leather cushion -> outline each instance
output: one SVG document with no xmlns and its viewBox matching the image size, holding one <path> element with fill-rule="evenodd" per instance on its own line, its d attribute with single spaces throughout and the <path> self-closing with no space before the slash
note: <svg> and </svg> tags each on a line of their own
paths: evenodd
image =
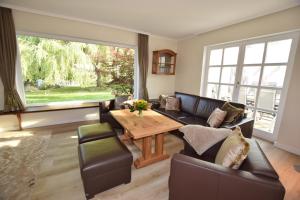
<svg viewBox="0 0 300 200">
<path fill-rule="evenodd" d="M 225 101 L 214 99 L 204 97 L 200 97 L 200 99 L 198 105 L 196 109 L 196 116 L 197 116 L 208 119 L 211 114 L 215 109 L 216 108 L 221 108 L 225 102 Z M 243 110 L 245 106 L 242 104 L 231 102 L 232 105 L 238 108 L 243 108 Z"/>
<path fill-rule="evenodd" d="M 166 110 L 163 108 L 159 108 L 157 109 L 153 109 L 153 110 L 158 112 L 171 118 L 176 120 L 184 117 L 191 116 L 190 114 L 185 112 L 172 110 Z"/>
<path fill-rule="evenodd" d="M 223 139 L 223 140 L 217 143 L 211 147 L 201 155 L 198 155 L 196 151 L 191 147 L 189 143 L 184 140 L 183 139 L 184 145 L 184 151 L 183 149 L 180 153 L 188 156 L 203 160 L 209 162 L 214 163 L 216 155 L 218 152 L 218 151 L 223 143 L 225 139 Z"/>
<path fill-rule="evenodd" d="M 175 94 L 176 98 L 180 98 L 181 102 L 181 111 L 191 114 L 194 114 L 195 108 L 197 102 L 199 97 L 194 95 L 187 94 L 181 93 L 176 92 Z"/>
<path fill-rule="evenodd" d="M 80 126 L 78 129 L 77 134 L 78 132 L 78 137 L 79 143 L 82 143 L 99 139 L 115 136 L 116 135 L 111 126 L 109 123 L 97 123 L 99 124 L 95 124 Z"/>
<path fill-rule="evenodd" d="M 210 126 L 207 124 L 207 120 L 203 118 L 199 117 L 191 116 L 187 117 L 185 117 L 178 119 L 178 121 L 184 124 L 192 124 L 206 126 Z"/>
<path fill-rule="evenodd" d="M 116 137 L 112 137 L 80 144 L 78 148 L 79 148 L 79 154 L 80 166 L 82 173 L 85 177 L 92 177 L 101 174 L 109 172 L 113 170 L 121 168 L 125 166 L 129 166 L 132 164 L 133 158 L 131 153 L 124 144 L 120 142 L 120 140 Z"/>
<path fill-rule="evenodd" d="M 256 140 L 252 139 L 247 139 L 247 141 L 250 145 L 250 149 L 247 157 L 239 169 L 241 170 L 248 171 L 256 175 L 260 175 L 276 179 L 280 179 L 278 175 L 270 163 L 260 147 Z"/>
</svg>

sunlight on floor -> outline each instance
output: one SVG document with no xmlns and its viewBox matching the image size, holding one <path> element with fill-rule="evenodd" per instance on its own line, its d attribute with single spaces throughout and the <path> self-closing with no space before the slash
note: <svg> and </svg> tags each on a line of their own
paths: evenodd
<svg viewBox="0 0 300 200">
<path fill-rule="evenodd" d="M 19 137 L 28 137 L 33 136 L 32 132 L 28 131 L 11 131 L 3 133 L 0 135 L 0 139 L 18 138 Z"/>
<path fill-rule="evenodd" d="M 23 129 L 24 128 L 28 128 L 36 124 L 41 122 L 43 120 L 30 120 L 28 121 L 23 121 L 22 124 Z"/>
<path fill-rule="evenodd" d="M 90 114 L 86 114 L 85 117 L 86 120 L 92 120 L 100 118 L 99 117 L 98 113 L 92 113 Z"/>
<path fill-rule="evenodd" d="M 70 138 L 74 139 L 78 139 L 78 136 L 71 136 Z"/>
<path fill-rule="evenodd" d="M 0 148 L 7 146 L 12 147 L 17 147 L 19 145 L 20 141 L 21 140 L 9 140 L 11 141 L 6 141 L 0 142 Z"/>
</svg>

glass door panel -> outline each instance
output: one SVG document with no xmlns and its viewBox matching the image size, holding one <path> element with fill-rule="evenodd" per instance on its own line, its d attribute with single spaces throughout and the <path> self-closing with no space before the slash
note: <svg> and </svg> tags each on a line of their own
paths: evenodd
<svg viewBox="0 0 300 200">
<path fill-rule="evenodd" d="M 266 56 L 266 63 L 287 63 L 289 58 L 290 51 L 292 40 L 293 39 L 286 39 L 288 40 L 284 40 L 268 42 Z"/>
<path fill-rule="evenodd" d="M 233 84 L 235 83 L 236 71 L 236 67 L 224 67 L 222 70 L 221 83 L 229 84 Z"/>
<path fill-rule="evenodd" d="M 255 120 L 254 128 L 269 133 L 273 133 L 274 127 L 276 121 L 277 111 L 279 106 L 281 90 L 284 82 L 287 64 L 290 52 L 291 40 L 282 40 L 280 41 L 275 41 L 245 45 L 245 50 L 244 61 L 242 64 L 241 83 L 238 87 L 238 101 L 244 104 L 253 111 L 252 114 Z"/>
<path fill-rule="evenodd" d="M 217 99 L 218 97 L 218 93 L 219 85 L 217 84 L 208 84 L 207 86 L 207 90 L 206 95 L 207 97 Z"/>
<path fill-rule="evenodd" d="M 231 47 L 229 48 L 225 48 L 224 53 L 223 65 L 236 65 L 238 61 L 239 47 Z"/>
<path fill-rule="evenodd" d="M 257 106 L 258 108 L 270 111 L 276 111 L 279 105 L 278 105 L 280 101 L 280 90 L 265 89 L 261 89 L 260 92 L 258 100 L 258 104 Z"/>
<path fill-rule="evenodd" d="M 219 67 L 209 67 L 208 78 L 208 82 L 218 83 L 220 79 L 221 68 Z"/>
<path fill-rule="evenodd" d="M 234 88 L 234 86 L 226 85 L 222 85 L 220 86 L 219 99 L 226 101 L 232 101 L 233 92 Z"/>
<path fill-rule="evenodd" d="M 240 87 L 239 93 L 238 102 L 246 105 L 249 107 L 254 107 L 255 105 L 256 100 L 257 88 L 249 87 Z"/>
<path fill-rule="evenodd" d="M 257 110 L 256 112 L 255 119 L 254 128 L 270 133 L 273 133 L 274 128 L 276 120 L 276 115 L 278 114 L 270 112 L 261 110 Z"/>
<path fill-rule="evenodd" d="M 253 44 L 247 45 L 245 49 L 244 64 L 260 64 L 262 63 L 264 50 L 265 43 L 256 43 L 258 44 Z"/>
<path fill-rule="evenodd" d="M 271 37 L 254 41 L 254 40 L 228 45 L 220 45 L 216 48 L 209 51 L 208 58 L 206 80 L 206 96 L 227 101 L 236 101 L 246 105 L 246 113 L 248 117 L 253 117 L 255 120 L 254 128 L 267 133 L 273 133 L 280 104 L 281 95 L 281 91 L 284 85 L 287 67 L 289 62 L 290 50 L 292 45 L 293 39 L 278 39 Z"/>
<path fill-rule="evenodd" d="M 284 65 L 280 66 L 265 66 L 263 72 L 262 81 L 261 85 L 263 86 L 272 87 L 279 87 L 279 88 L 283 87 L 284 79 L 285 78 L 286 66 Z"/>
<path fill-rule="evenodd" d="M 260 83 L 259 82 L 261 67 L 259 66 L 251 66 L 249 67 L 245 66 L 244 68 L 243 66 L 241 82 L 242 85 L 247 85 L 256 86 Z"/>
<path fill-rule="evenodd" d="M 233 100 L 234 87 L 236 79 L 236 72 L 239 54 L 240 46 L 232 46 L 230 47 L 222 48 L 211 50 L 209 56 L 209 63 L 207 76 L 206 95 L 208 97 L 225 100 Z"/>
<path fill-rule="evenodd" d="M 212 50 L 210 54 L 210 59 L 209 64 L 210 66 L 217 65 L 221 65 L 222 61 L 222 57 L 223 49 L 215 49 L 217 50 Z"/>
</svg>

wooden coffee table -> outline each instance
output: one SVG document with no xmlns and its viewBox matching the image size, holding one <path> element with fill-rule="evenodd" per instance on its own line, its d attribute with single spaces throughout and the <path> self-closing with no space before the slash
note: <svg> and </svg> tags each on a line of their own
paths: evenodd
<svg viewBox="0 0 300 200">
<path fill-rule="evenodd" d="M 143 115 L 138 117 L 137 112 L 130 112 L 128 108 L 123 110 L 118 110 L 110 111 L 113 117 L 121 124 L 125 131 L 124 134 L 125 140 L 131 138 L 136 145 L 142 150 L 142 156 L 136 160 L 135 159 L 134 165 L 137 169 L 159 161 L 166 159 L 170 156 L 164 153 L 164 133 L 170 131 L 175 130 L 183 126 L 182 124 L 175 121 L 159 113 L 152 110 L 143 111 Z M 152 152 L 152 137 L 155 136 L 155 152 Z M 140 148 L 140 145 L 137 144 L 136 140 L 142 140 L 142 147 Z"/>
</svg>

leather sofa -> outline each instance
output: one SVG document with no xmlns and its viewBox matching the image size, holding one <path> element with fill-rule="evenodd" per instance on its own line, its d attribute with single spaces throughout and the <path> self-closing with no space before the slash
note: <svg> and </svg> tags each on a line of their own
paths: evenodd
<svg viewBox="0 0 300 200">
<path fill-rule="evenodd" d="M 122 95 L 124 96 L 119 96 L 114 99 L 109 100 L 105 101 L 99 102 L 99 109 L 100 123 L 104 123 L 106 122 L 110 124 L 113 128 L 114 129 L 119 129 L 123 130 L 123 128 L 112 116 L 109 111 L 114 110 L 122 109 L 126 108 L 121 104 L 125 101 L 128 100 L 129 95 Z"/>
<path fill-rule="evenodd" d="M 184 199 L 194 200 L 204 199 L 211 200 L 251 200 L 255 199 L 268 200 L 281 200 L 284 198 L 285 190 L 279 179 L 278 175 L 268 160 L 257 142 L 253 139 L 248 139 L 250 146 L 250 151 L 247 157 L 239 169 L 235 170 L 214 164 L 215 158 L 224 140 L 220 141 L 205 152 L 201 156 L 197 154 L 195 150 L 184 140 L 184 148 L 179 154 L 175 154 L 171 161 L 171 166 L 169 182 L 169 200 L 186 200 Z M 169 111 L 159 108 L 159 104 L 156 104 L 154 110 L 184 124 L 196 124 L 208 126 L 206 122 L 212 111 L 217 107 L 223 107 L 224 101 L 182 93 L 176 92 L 175 96 L 181 99 L 181 111 Z M 233 124 L 222 124 L 221 127 L 233 129 L 238 125 L 240 126 L 244 136 L 248 138 L 252 138 L 253 126 L 254 120 L 245 116 Z M 245 105 L 232 102 L 231 104 L 240 108 L 245 108 Z M 182 138 L 183 134 L 179 132 L 176 133 Z"/>
<path fill-rule="evenodd" d="M 250 152 L 238 170 L 233 169 L 214 164 L 214 160 L 216 156 L 218 148 L 221 146 L 222 142 L 219 143 L 200 156 L 189 146 L 185 146 L 185 149 L 179 154 L 175 154 L 171 161 L 171 167 L 169 181 L 169 200 L 186 200 L 184 199 L 195 200 L 203 199 L 210 200 L 255 200 L 284 200 L 285 190 L 279 179 L 278 175 L 255 140 L 253 139 L 249 139 L 250 147 Z"/>
<path fill-rule="evenodd" d="M 152 109 L 173 119 L 185 125 L 190 124 L 197 124 L 205 126 L 208 126 L 207 121 L 208 118 L 213 111 L 217 107 L 221 108 L 225 101 L 204 97 L 183 93 L 175 92 L 175 97 L 180 98 L 181 103 L 181 107 L 180 111 L 166 110 L 160 107 L 159 103 L 154 103 Z M 252 136 L 254 121 L 252 118 L 249 118 L 245 115 L 243 118 L 239 119 L 236 123 L 232 124 L 222 124 L 221 127 L 226 128 L 234 129 L 238 125 L 241 129 L 245 137 L 251 138 Z M 231 102 L 232 105 L 239 108 L 245 108 L 245 105 L 239 103 Z M 177 131 L 178 132 L 173 132 L 181 137 L 184 135 Z"/>
</svg>

